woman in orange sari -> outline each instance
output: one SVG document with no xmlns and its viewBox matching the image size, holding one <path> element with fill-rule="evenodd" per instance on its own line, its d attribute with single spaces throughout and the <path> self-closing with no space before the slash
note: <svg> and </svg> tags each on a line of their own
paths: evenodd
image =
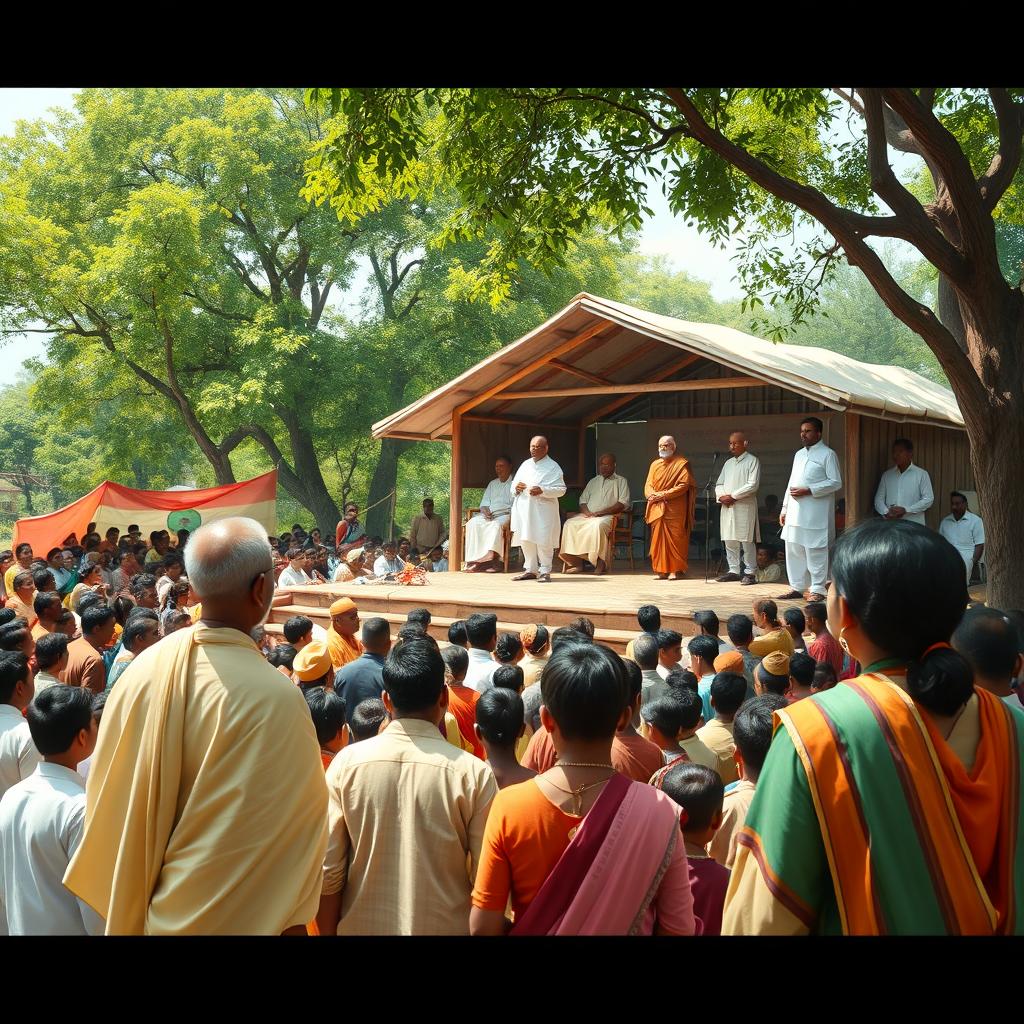
<svg viewBox="0 0 1024 1024">
<path fill-rule="evenodd" d="M 666 435 L 658 440 L 659 458 L 652 463 L 645 485 L 645 495 L 648 501 L 645 519 L 651 530 L 651 563 L 657 579 L 682 579 L 688 567 L 688 551 L 690 534 L 693 526 L 696 489 L 687 458 L 677 455 L 674 438 Z"/>
<path fill-rule="evenodd" d="M 1024 717 L 995 695 L 974 685 L 970 666 L 948 643 L 968 600 L 960 554 L 941 536 L 913 522 L 872 519 L 843 534 L 836 543 L 827 624 L 847 652 L 864 667 L 862 674 L 776 712 L 776 729 L 739 842 L 726 903 L 722 934 L 1015 934 L 1024 931 L 1024 860 L 1021 856 Z"/>
</svg>

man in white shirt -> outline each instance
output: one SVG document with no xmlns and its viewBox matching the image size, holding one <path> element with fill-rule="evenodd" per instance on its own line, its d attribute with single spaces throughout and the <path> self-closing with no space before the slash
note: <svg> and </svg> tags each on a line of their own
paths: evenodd
<svg viewBox="0 0 1024 1024">
<path fill-rule="evenodd" d="M 809 601 L 825 601 L 825 584 L 828 574 L 828 548 L 835 533 L 835 494 L 842 486 L 839 463 L 834 451 L 822 442 L 823 423 L 818 417 L 807 417 L 800 423 L 800 436 L 804 447 L 795 454 L 792 470 L 779 520 L 783 528 L 781 536 L 785 542 L 787 569 L 791 590 L 779 596 L 784 600 L 805 599 Z"/>
<path fill-rule="evenodd" d="M 604 573 L 611 558 L 611 537 L 617 514 L 629 509 L 630 497 L 628 482 L 616 472 L 616 460 L 613 454 L 603 454 L 599 460 L 599 475 L 590 480 L 580 496 L 580 513 L 567 519 L 562 530 L 559 556 L 566 565 L 566 573 L 576 573 L 581 571 L 584 556 L 595 568 L 596 576 Z"/>
<path fill-rule="evenodd" d="M 549 445 L 546 437 L 539 435 L 530 440 L 531 458 L 522 463 L 513 478 L 514 499 L 511 518 L 514 543 L 522 549 L 525 560 L 525 572 L 513 577 L 513 581 L 530 580 L 549 583 L 554 550 L 559 543 L 560 531 L 559 498 L 565 494 L 566 488 L 561 467 L 548 456 Z"/>
<path fill-rule="evenodd" d="M 85 782 L 74 767 L 93 753 L 97 732 L 91 692 L 86 688 L 64 686 L 47 689 L 34 700 L 28 710 L 28 728 L 44 759 L 29 777 L 11 787 L 0 800 L 0 933 L 15 935 L 74 935 L 103 934 L 103 919 L 64 887 L 63 879 L 70 860 L 80 844 L 84 828 L 86 808 Z"/>
<path fill-rule="evenodd" d="M 0 797 L 12 786 L 30 776 L 41 759 L 32 739 L 28 725 L 22 713 L 34 696 L 33 678 L 25 655 L 20 652 L 0 652 Z"/>
<path fill-rule="evenodd" d="M 466 564 L 465 571 L 497 573 L 500 569 L 503 546 L 503 531 L 510 520 L 512 500 L 512 464 L 509 456 L 501 455 L 496 459 L 495 466 L 496 478 L 489 482 L 481 499 L 479 512 L 467 521 L 465 528 L 465 543 L 464 560 Z"/>
<path fill-rule="evenodd" d="M 298 547 L 291 547 L 286 554 L 290 564 L 282 572 L 277 582 L 277 587 L 282 588 L 313 585 L 314 581 L 306 570 L 309 564 L 309 557 L 306 551 Z"/>
<path fill-rule="evenodd" d="M 397 554 L 397 544 L 393 541 L 386 541 L 383 545 L 383 553 L 374 561 L 373 574 L 379 578 L 384 578 L 398 574 L 403 570 L 405 563 Z"/>
<path fill-rule="evenodd" d="M 732 457 L 725 462 L 715 488 L 716 499 L 721 507 L 720 534 L 726 550 L 729 571 L 717 578 L 717 582 L 741 582 L 745 585 L 755 584 L 754 569 L 756 558 L 755 543 L 760 540 L 757 497 L 760 479 L 760 461 L 747 451 L 748 442 L 743 431 L 732 432 L 729 438 L 729 449 Z M 741 581 L 741 545 L 743 569 Z"/>
<path fill-rule="evenodd" d="M 984 527 L 981 518 L 969 511 L 967 499 L 962 493 L 954 491 L 951 495 L 951 513 L 940 522 L 939 533 L 956 548 L 965 562 L 966 578 L 968 587 L 975 568 L 983 556 L 985 543 Z"/>
<path fill-rule="evenodd" d="M 883 473 L 875 497 L 875 508 L 878 514 L 889 520 L 904 519 L 925 525 L 925 512 L 934 504 L 934 496 L 929 474 L 913 463 L 913 444 L 909 439 L 899 438 L 893 442 L 892 454 L 895 465 Z"/>
<path fill-rule="evenodd" d="M 492 653 L 495 649 L 497 637 L 497 616 L 492 613 L 475 613 L 465 620 L 465 625 L 468 642 L 469 665 L 463 685 L 481 693 L 492 686 L 493 676 L 499 665 L 492 657 Z"/>
<path fill-rule="evenodd" d="M 1024 656 L 1020 652 L 1016 626 L 999 609 L 983 606 L 976 606 L 967 610 L 951 638 L 952 647 L 965 658 L 972 667 L 975 687 L 987 690 L 997 696 L 1017 713 L 1024 715 L 1024 709 L 1017 694 L 1016 682 L 1024 672 Z"/>
</svg>

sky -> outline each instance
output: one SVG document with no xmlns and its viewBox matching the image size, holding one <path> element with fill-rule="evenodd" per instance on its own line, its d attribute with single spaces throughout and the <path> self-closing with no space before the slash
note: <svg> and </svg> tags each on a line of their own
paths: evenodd
<svg viewBox="0 0 1024 1024">
<path fill-rule="evenodd" d="M 659 187 L 653 182 L 648 192 L 648 203 L 655 215 L 645 223 L 640 234 L 639 249 L 646 254 L 667 256 L 674 268 L 709 283 L 713 296 L 718 300 L 737 298 L 742 294 L 731 258 L 733 247 L 721 248 L 711 243 L 694 228 L 687 227 L 682 219 L 673 216 Z M 37 88 L 0 88 L 0 135 L 10 135 L 18 119 L 33 119 L 45 116 L 49 109 L 57 106 L 70 108 L 77 89 Z M 44 356 L 44 336 L 30 335 L 7 339 L 3 345 L 0 360 L 0 388 L 15 381 L 25 359 Z"/>
</svg>

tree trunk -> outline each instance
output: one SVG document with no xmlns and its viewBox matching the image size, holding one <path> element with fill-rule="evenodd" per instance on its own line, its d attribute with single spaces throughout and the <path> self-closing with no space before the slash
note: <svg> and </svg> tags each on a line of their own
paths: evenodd
<svg viewBox="0 0 1024 1024">
<path fill-rule="evenodd" d="M 31 516 L 35 515 L 32 499 L 31 488 L 23 485 L 22 490 L 26 500 L 26 515 Z"/>
<path fill-rule="evenodd" d="M 282 459 L 279 468 L 281 484 L 310 510 L 325 540 L 334 537 L 337 524 L 341 517 L 338 506 L 328 489 L 323 477 L 311 434 L 290 410 L 280 410 L 278 414 L 288 431 L 294 469 L 282 473 L 285 464 Z"/>
<path fill-rule="evenodd" d="M 374 470 L 366 503 L 367 508 L 376 504 L 365 516 L 364 528 L 368 536 L 378 535 L 388 539 L 391 528 L 391 512 L 392 504 L 390 500 L 382 500 L 396 487 L 398 462 L 401 455 L 412 442 L 393 438 L 384 438 L 381 444 L 381 451 Z"/>
<path fill-rule="evenodd" d="M 987 573 L 986 604 L 1003 610 L 1024 609 L 1024 575 L 1019 571 L 1024 562 L 1024 532 L 1021 528 L 1021 495 L 1024 491 L 1024 367 L 1024 304 L 1023 300 L 1010 303 L 1014 313 L 1001 331 L 991 330 L 985 334 L 985 359 L 979 375 L 986 387 L 988 397 L 987 408 L 968 409 L 958 394 L 964 414 L 970 446 L 970 455 L 980 509 L 973 509 L 983 520 L 986 539 L 984 557 Z M 967 328 L 970 341 L 971 326 L 968 322 Z"/>
<path fill-rule="evenodd" d="M 149 478 L 146 469 L 146 464 L 141 460 L 137 459 L 132 461 L 132 469 L 135 479 L 137 488 L 143 490 L 149 490 Z"/>
</svg>

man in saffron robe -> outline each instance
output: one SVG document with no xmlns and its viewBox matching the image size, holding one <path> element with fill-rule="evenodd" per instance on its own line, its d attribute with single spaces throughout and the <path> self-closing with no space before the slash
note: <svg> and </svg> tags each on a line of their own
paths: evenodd
<svg viewBox="0 0 1024 1024">
<path fill-rule="evenodd" d="M 88 779 L 84 836 L 64 878 L 64 886 L 105 918 L 107 934 L 303 934 L 318 905 L 322 861 L 327 843 L 327 792 L 315 729 L 303 695 L 266 662 L 248 634 L 268 616 L 273 597 L 273 559 L 264 526 L 249 518 L 227 518 L 199 528 L 191 537 L 185 553 L 189 579 L 203 600 L 203 619 L 191 629 L 180 630 L 136 656 L 110 692 Z"/>
<path fill-rule="evenodd" d="M 363 651 L 362 645 L 355 635 L 359 627 L 358 608 L 350 598 L 339 598 L 329 608 L 332 624 L 327 631 L 327 643 L 335 672 L 359 657 Z"/>
<path fill-rule="evenodd" d="M 651 562 L 657 579 L 681 579 L 687 570 L 689 541 L 694 519 L 696 488 L 688 460 L 677 453 L 675 439 L 667 434 L 658 440 L 659 457 L 651 465 L 645 485 L 645 492 L 648 502 L 645 520 L 651 527 Z"/>
</svg>

